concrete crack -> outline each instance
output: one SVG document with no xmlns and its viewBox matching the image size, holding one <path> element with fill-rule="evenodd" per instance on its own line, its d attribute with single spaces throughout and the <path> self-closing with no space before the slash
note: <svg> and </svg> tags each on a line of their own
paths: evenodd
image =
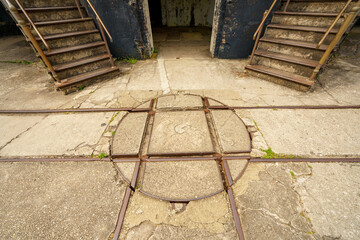
<svg viewBox="0 0 360 240">
<path fill-rule="evenodd" d="M 40 120 L 25 130 L 19 134 L 15 137 L 13 138 L 2 146 L 0 146 L 0 150 L 1 150 L 11 143 L 15 140 L 19 138 L 24 134 L 29 131 L 34 127 L 37 125 L 47 117 L 49 115 L 44 116 L 41 120 Z"/>
</svg>

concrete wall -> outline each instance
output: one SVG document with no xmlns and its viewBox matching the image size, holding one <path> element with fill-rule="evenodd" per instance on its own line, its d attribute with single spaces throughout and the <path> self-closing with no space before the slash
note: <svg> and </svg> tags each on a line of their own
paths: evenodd
<svg viewBox="0 0 360 240">
<path fill-rule="evenodd" d="M 250 55 L 254 44 L 252 37 L 260 23 L 263 16 L 264 11 L 269 8 L 273 1 L 274 0 L 217 0 L 215 11 L 214 25 L 215 29 L 213 30 L 212 45 L 211 51 L 214 57 L 231 59 L 234 58 L 245 58 Z M 270 16 L 267 22 L 269 22 L 272 16 Z M 281 3 L 278 0 L 278 5 Z"/>
<path fill-rule="evenodd" d="M 114 57 L 131 57 L 139 59 L 145 58 L 151 56 L 153 49 L 152 42 L 151 27 L 148 20 L 149 15 L 148 11 L 147 0 L 93 0 L 91 1 L 105 25 L 108 29 L 114 41 L 112 42 L 108 41 L 110 49 Z M 87 10 L 90 15 L 95 18 L 95 16 L 86 3 L 82 0 L 82 4 L 87 7 Z"/>
<path fill-rule="evenodd" d="M 211 27 L 213 20 L 214 4 L 215 0 L 161 0 L 162 23 L 165 26 L 173 27 L 178 26 L 206 26 Z"/>
</svg>

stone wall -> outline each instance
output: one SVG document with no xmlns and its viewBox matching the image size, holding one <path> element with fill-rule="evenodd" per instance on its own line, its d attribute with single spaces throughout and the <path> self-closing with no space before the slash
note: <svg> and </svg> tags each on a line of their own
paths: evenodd
<svg viewBox="0 0 360 240">
<path fill-rule="evenodd" d="M 164 26 L 174 27 L 177 26 L 205 26 L 212 27 L 214 8 L 214 4 L 215 0 L 161 0 L 161 4 L 162 22 Z"/>
</svg>

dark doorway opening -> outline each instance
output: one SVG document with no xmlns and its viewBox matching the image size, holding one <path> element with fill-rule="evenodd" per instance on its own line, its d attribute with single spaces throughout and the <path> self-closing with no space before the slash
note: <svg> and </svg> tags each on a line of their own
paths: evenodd
<svg viewBox="0 0 360 240">
<path fill-rule="evenodd" d="M 215 0 L 190 0 L 186 1 L 180 0 L 148 0 L 154 48 L 159 51 L 159 57 L 168 58 L 211 58 L 210 49 L 210 45 L 213 21 Z"/>
</svg>

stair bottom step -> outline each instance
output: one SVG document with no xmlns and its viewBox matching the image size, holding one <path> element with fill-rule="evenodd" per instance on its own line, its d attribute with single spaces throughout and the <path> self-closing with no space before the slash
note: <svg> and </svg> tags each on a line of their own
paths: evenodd
<svg viewBox="0 0 360 240">
<path fill-rule="evenodd" d="M 314 82 L 309 80 L 308 78 L 298 75 L 290 73 L 264 66 L 258 65 L 248 65 L 244 68 L 249 71 L 250 75 L 253 75 L 260 78 L 285 86 L 295 89 L 303 91 L 307 91 L 308 90 L 313 86 Z"/>
<path fill-rule="evenodd" d="M 102 68 L 95 71 L 93 71 L 82 74 L 62 80 L 61 83 L 55 82 L 55 84 L 58 89 L 65 90 L 65 94 L 79 90 L 79 88 L 83 87 L 90 84 L 86 84 L 90 81 L 96 81 L 101 80 L 106 76 L 111 73 L 115 73 L 119 71 L 118 67 L 109 67 L 107 68 Z"/>
</svg>

